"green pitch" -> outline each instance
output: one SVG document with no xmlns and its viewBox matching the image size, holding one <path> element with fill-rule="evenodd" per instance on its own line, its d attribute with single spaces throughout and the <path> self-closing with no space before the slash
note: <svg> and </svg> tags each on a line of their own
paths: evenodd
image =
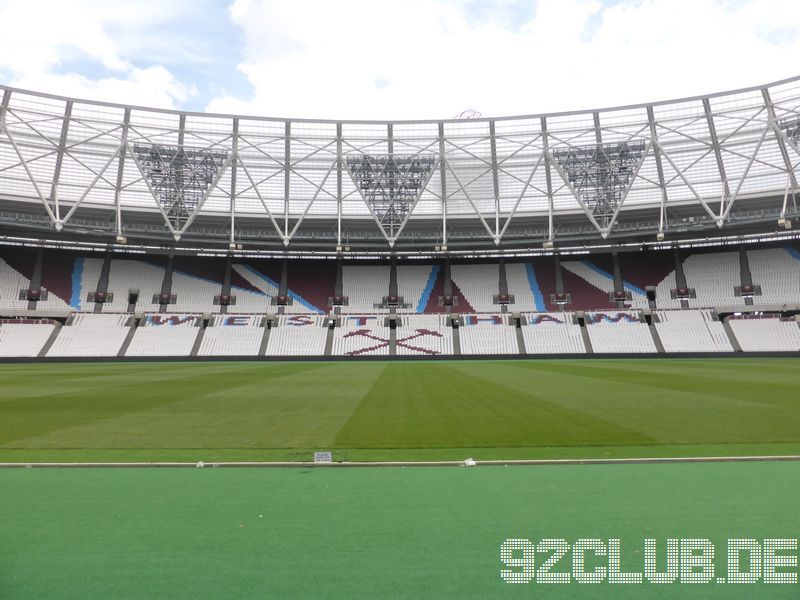
<svg viewBox="0 0 800 600">
<path fill-rule="evenodd" d="M 728 538 L 798 538 L 797 499 L 800 495 L 800 462 L 763 463 L 486 467 L 319 469 L 0 469 L 0 598 L 7 600 L 38 599 L 156 599 L 369 598 L 644 599 L 798 599 L 800 585 L 641 584 L 637 585 L 507 584 L 501 577 L 500 546 L 507 538 L 562 538 L 573 544 L 577 538 L 621 539 L 621 569 L 641 572 L 643 539 L 707 538 L 715 545 L 715 575 L 726 575 L 725 545 Z M 570 572 L 569 559 L 558 562 L 553 572 Z M 537 555 L 538 567 L 547 555 Z"/>
<path fill-rule="evenodd" d="M 309 460 L 313 450 L 333 450 L 335 460 L 510 459 L 532 458 L 800 454 L 800 363 L 795 359 L 762 359 L 522 360 L 513 361 L 217 363 L 0 364 L 0 461 L 263 460 Z"/>
</svg>

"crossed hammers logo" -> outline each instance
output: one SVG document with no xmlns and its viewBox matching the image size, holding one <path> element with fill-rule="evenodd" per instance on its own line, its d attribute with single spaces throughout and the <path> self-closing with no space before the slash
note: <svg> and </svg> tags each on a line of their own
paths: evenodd
<svg viewBox="0 0 800 600">
<path fill-rule="evenodd" d="M 347 355 L 358 355 L 371 352 L 390 345 L 390 340 L 377 336 L 368 329 L 360 329 L 355 331 L 349 332 L 342 337 L 347 338 L 358 336 L 364 337 L 380 343 L 375 345 L 348 352 Z M 422 328 L 424 329 L 416 329 L 414 334 L 396 340 L 397 346 L 406 348 L 421 353 L 433 355 L 439 354 L 438 351 L 411 345 L 406 342 L 416 339 L 429 336 L 441 338 L 444 337 L 441 333 Z"/>
</svg>

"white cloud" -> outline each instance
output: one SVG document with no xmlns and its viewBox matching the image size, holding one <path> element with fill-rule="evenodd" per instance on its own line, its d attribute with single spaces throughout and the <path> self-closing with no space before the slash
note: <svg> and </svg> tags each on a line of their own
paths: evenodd
<svg viewBox="0 0 800 600">
<path fill-rule="evenodd" d="M 193 88 L 180 82 L 163 66 L 153 66 L 144 69 L 132 68 L 127 71 L 124 78 L 111 77 L 96 79 L 90 79 L 82 75 L 71 73 L 63 74 L 43 73 L 28 75 L 16 80 L 14 85 L 23 89 L 40 90 L 75 98 L 99 99 L 110 102 L 150 107 L 174 108 L 176 104 L 187 101 L 194 92 Z"/>
<path fill-rule="evenodd" d="M 218 48 L 243 51 L 237 68 L 253 88 L 247 96 L 221 92 L 206 105 L 210 111 L 290 117 L 349 118 L 449 118 L 469 108 L 488 116 L 571 110 L 674 98 L 764 83 L 797 74 L 794 58 L 800 54 L 800 11 L 795 0 L 627 0 L 610 4 L 600 0 L 323 0 L 234 0 L 228 13 L 242 40 L 229 39 L 231 24 L 220 25 L 218 0 L 139 0 L 132 2 L 93 0 L 0 0 L 0 72 L 9 85 L 66 95 L 172 108 L 198 102 L 199 88 L 219 90 L 232 79 L 220 75 L 221 61 L 231 59 Z M 182 82 L 175 72 L 186 78 L 205 77 L 207 81 Z"/>
<path fill-rule="evenodd" d="M 163 107 L 176 107 L 194 93 L 193 86 L 181 84 L 162 64 L 143 68 L 135 64 L 136 46 L 145 39 L 149 28 L 176 18 L 186 8 L 174 1 L 103 2 L 96 0 L 47 0 L 43 1 L 7 0 L 0 5 L 0 21 L 3 25 L 3 34 L 0 38 L 0 71 L 10 75 L 9 85 L 63 95 Z M 96 65 L 94 70 L 103 74 L 91 76 L 86 73 L 64 72 L 64 68 L 73 59 Z M 136 44 L 130 45 L 130 36 L 114 36 L 121 27 L 139 33 Z"/>
<path fill-rule="evenodd" d="M 314 0 L 297 2 L 236 0 L 229 11 L 233 22 L 241 28 L 245 43 L 245 57 L 238 67 L 255 89 L 251 99 L 223 96 L 211 100 L 207 110 L 286 117 L 379 118 L 446 118 L 472 107 L 487 116 L 581 109 L 672 98 L 764 83 L 797 74 L 794 56 L 800 55 L 800 14 L 795 0 L 752 0 L 733 3 L 728 0 L 645 0 L 605 6 L 597 0 L 540 0 L 528 21 L 509 28 L 506 5 L 503 19 L 481 22 L 463 1 L 429 0 L 382 2 L 375 0 Z"/>
</svg>

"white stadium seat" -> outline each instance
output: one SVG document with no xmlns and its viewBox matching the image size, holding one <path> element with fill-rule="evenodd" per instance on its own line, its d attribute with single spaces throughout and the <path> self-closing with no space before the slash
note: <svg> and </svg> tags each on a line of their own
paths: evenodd
<svg viewBox="0 0 800 600">
<path fill-rule="evenodd" d="M 612 353 L 656 353 L 657 349 L 648 325 L 642 321 L 641 314 L 637 311 L 611 311 L 609 312 L 601 312 L 587 313 L 586 325 L 593 352 L 597 354 Z"/>
<path fill-rule="evenodd" d="M 268 345 L 266 351 L 266 356 L 322 356 L 324 353 L 328 330 L 324 327 L 325 317 L 313 314 L 296 315 L 282 315 L 278 317 L 277 324 L 270 332 Z"/>
<path fill-rule="evenodd" d="M 199 315 L 193 314 L 146 314 L 136 331 L 126 352 L 125 356 L 189 356 L 200 331 L 198 325 Z"/>
<path fill-rule="evenodd" d="M 51 336 L 56 326 L 53 322 L 22 320 L 17 321 L 8 319 L 0 322 L 0 357 L 24 357 L 28 358 L 37 357 Z"/>
<path fill-rule="evenodd" d="M 516 329 L 507 322 L 508 316 L 496 314 L 491 315 L 479 314 L 464 315 L 464 326 L 459 328 L 460 349 L 462 354 L 519 354 L 519 347 L 516 335 Z"/>
<path fill-rule="evenodd" d="M 526 353 L 531 354 L 581 354 L 586 352 L 582 334 L 581 327 L 573 322 L 573 313 L 527 313 L 522 315 L 524 323 L 522 330 Z"/>
<path fill-rule="evenodd" d="M 198 356 L 257 356 L 264 333 L 264 328 L 261 324 L 264 316 L 258 315 L 224 315 L 218 314 L 213 316 L 209 325 L 205 330 L 198 352 Z"/>
<path fill-rule="evenodd" d="M 47 357 L 112 357 L 117 356 L 130 330 L 129 323 L 133 317 L 129 314 L 111 314 L 77 313 L 72 318 L 71 322 L 62 327 L 54 343 L 47 353 Z"/>
<path fill-rule="evenodd" d="M 656 313 L 658 320 L 655 327 L 664 348 L 665 352 L 732 352 L 733 348 L 721 322 L 714 320 L 711 310 L 674 310 L 670 311 L 660 311 Z"/>
</svg>

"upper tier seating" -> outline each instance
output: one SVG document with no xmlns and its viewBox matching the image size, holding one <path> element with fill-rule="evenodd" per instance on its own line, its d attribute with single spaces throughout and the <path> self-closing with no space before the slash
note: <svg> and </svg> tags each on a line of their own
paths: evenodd
<svg viewBox="0 0 800 600">
<path fill-rule="evenodd" d="M 602 295 L 596 296 L 596 301 L 589 300 L 582 306 L 577 301 L 573 292 L 573 308 L 599 308 L 613 305 L 609 298 L 615 290 L 613 270 L 613 258 L 606 254 L 605 259 L 607 270 L 599 266 L 590 260 L 567 260 L 561 261 L 562 268 L 583 280 L 591 286 L 601 291 Z M 633 308 L 644 309 L 649 308 L 649 304 L 644 290 L 634 285 L 623 281 L 623 289 L 631 294 L 631 299 L 625 303 Z M 584 306 L 587 304 L 594 304 L 594 306 Z"/>
<path fill-rule="evenodd" d="M 519 346 L 517 340 L 515 328 L 507 323 L 507 316 L 498 314 L 489 315 L 481 314 L 479 315 L 464 315 L 464 326 L 459 328 L 461 354 L 519 354 Z"/>
<path fill-rule="evenodd" d="M 608 266 L 609 270 L 604 269 L 589 260 L 580 260 L 578 261 L 562 261 L 561 266 L 594 287 L 602 291 L 604 295 L 603 306 L 610 304 L 608 298 L 615 291 L 613 271 L 613 262 Z M 623 289 L 631 294 L 631 299 L 625 302 L 631 307 L 638 309 L 648 309 L 649 305 L 645 291 L 639 287 L 623 281 Z M 612 257 L 607 257 L 607 261 L 613 261 Z"/>
<path fill-rule="evenodd" d="M 447 315 L 403 315 L 402 320 L 402 325 L 396 329 L 396 352 L 397 356 L 416 355 L 444 355 L 453 354 L 453 337 L 452 328 L 447 325 Z"/>
<path fill-rule="evenodd" d="M 293 260 L 288 263 L 288 286 L 290 295 L 294 294 L 298 298 L 302 299 L 302 302 L 295 301 L 295 305 L 299 305 L 303 310 L 299 312 L 326 314 L 330 311 L 328 300 L 335 295 L 336 276 L 337 268 L 335 261 L 321 259 L 319 260 Z"/>
<path fill-rule="evenodd" d="M 408 306 L 407 308 L 398 308 L 397 313 L 424 313 L 432 294 L 435 281 L 435 277 L 438 273 L 438 269 L 430 265 L 398 265 L 396 269 L 398 294 Z"/>
<path fill-rule="evenodd" d="M 231 280 L 231 295 L 236 297 L 236 303 L 228 308 L 228 313 L 275 313 L 278 308 L 271 305 L 272 297 L 279 294 L 279 283 L 248 264 L 234 263 L 232 267 Z"/>
<path fill-rule="evenodd" d="M 128 310 L 129 302 L 129 295 L 131 290 L 138 290 L 139 294 L 136 304 L 136 310 L 156 311 L 160 309 L 158 302 L 153 302 L 154 296 L 160 295 L 165 274 L 165 267 L 148 262 L 136 260 L 127 260 L 111 259 L 108 286 L 107 292 L 113 295 L 113 301 L 104 303 L 103 312 L 124 312 Z M 95 291 L 102 264 L 102 259 L 87 259 L 87 263 L 97 261 L 100 265 L 91 265 L 97 268 L 97 277 L 93 286 L 87 292 Z M 84 293 L 84 301 L 82 305 L 82 310 L 92 310 L 95 303 L 86 301 Z"/>
<path fill-rule="evenodd" d="M 221 293 L 221 283 L 211 281 L 173 270 L 171 293 L 176 296 L 176 303 L 169 305 L 170 311 L 187 312 L 212 312 L 220 308 L 213 303 L 214 297 Z"/>
<path fill-rule="evenodd" d="M 28 302 L 26 298 L 19 299 L 20 291 L 30 289 L 30 279 L 33 275 L 36 259 L 36 251 L 29 248 L 10 246 L 0 246 L 0 308 L 11 310 L 27 310 Z"/>
<path fill-rule="evenodd" d="M 771 318 L 732 318 L 728 321 L 735 336 L 743 351 L 748 352 L 779 351 L 800 351 L 800 328 L 795 320 L 781 320 L 776 314 Z"/>
<path fill-rule="evenodd" d="M 8 257 L 8 262 L 0 254 L 0 309 L 5 309 L 17 311 L 29 309 L 29 303 L 25 294 L 21 299 L 20 294 L 27 291 L 31 285 L 30 278 L 34 270 L 35 252 L 22 249 L 4 249 L 0 248 Z M 70 299 L 69 294 L 59 295 L 60 287 L 55 281 L 47 280 L 44 275 L 50 275 L 49 270 L 44 270 L 42 279 L 42 287 L 47 290 L 46 299 L 40 299 L 35 305 L 38 309 L 62 311 L 70 309 L 69 303 Z M 71 261 L 64 261 L 69 263 L 68 269 L 64 270 L 59 281 L 68 280 L 74 276 Z M 51 283 L 55 284 L 51 290 L 47 285 Z"/>
<path fill-rule="evenodd" d="M 214 305 L 214 297 L 221 295 L 225 271 L 225 260 L 212 257 L 201 258 L 196 257 L 177 256 L 174 258 L 171 285 L 171 294 L 176 295 L 176 303 L 168 306 L 171 312 L 219 312 L 219 305 Z"/>
<path fill-rule="evenodd" d="M 450 268 L 452 281 L 475 312 L 499 312 L 499 306 L 494 303 L 494 298 L 499 292 L 499 264 L 452 264 Z"/>
<path fill-rule="evenodd" d="M 263 317 L 259 315 L 226 315 L 218 314 L 213 316 L 205 332 L 198 351 L 198 356 L 257 356 L 264 333 L 264 329 L 261 325 Z"/>
<path fill-rule="evenodd" d="M 586 326 L 594 354 L 613 353 L 656 353 L 657 349 L 648 325 L 642 321 L 639 311 L 610 311 L 606 312 L 587 313 Z"/>
<path fill-rule="evenodd" d="M 646 296 L 646 287 L 656 287 L 656 306 L 663 308 L 681 308 L 680 300 L 672 300 L 670 296 L 670 290 L 676 288 L 675 281 L 675 264 L 673 252 L 669 251 L 640 250 L 633 252 L 619 252 L 617 257 L 625 289 L 631 292 L 632 296 Z M 631 303 L 637 307 L 646 308 L 645 303 Z"/>
<path fill-rule="evenodd" d="M 733 350 L 722 323 L 715 321 L 710 310 L 673 310 L 669 311 L 660 311 L 656 313 L 658 320 L 655 327 L 664 348 L 665 352 L 732 352 Z"/>
<path fill-rule="evenodd" d="M 334 331 L 332 354 L 337 355 L 359 356 L 366 355 L 389 355 L 391 329 L 383 323 L 387 316 L 380 314 L 371 315 L 342 315 L 341 320 L 341 325 L 336 327 Z"/>
<path fill-rule="evenodd" d="M 277 327 L 272 328 L 270 332 L 266 355 L 271 356 L 324 356 L 325 347 L 328 331 L 324 324 L 326 317 L 314 314 L 298 315 L 279 315 L 277 322 Z"/>
<path fill-rule="evenodd" d="M 547 310 L 544 296 L 531 263 L 506 263 L 505 267 L 508 290 L 509 295 L 514 297 L 514 303 L 508 308 L 513 312 L 536 311 L 542 312 Z"/>
<path fill-rule="evenodd" d="M 580 325 L 573 323 L 573 313 L 528 313 L 523 315 L 524 321 L 522 332 L 527 354 L 559 354 L 563 353 L 576 354 L 581 354 L 586 352 Z"/>
<path fill-rule="evenodd" d="M 60 331 L 54 343 L 47 353 L 47 357 L 112 357 L 117 356 L 130 330 L 129 323 L 132 318 L 130 314 L 110 314 L 76 313 Z"/>
<path fill-rule="evenodd" d="M 671 291 L 677 289 L 676 272 L 673 270 L 663 279 L 656 285 L 656 306 L 661 309 L 666 309 L 668 308 L 681 309 L 681 299 L 671 297 Z"/>
<path fill-rule="evenodd" d="M 37 357 L 52 334 L 56 326 L 54 322 L 41 321 L 28 319 L 20 320 L 7 319 L 0 321 L 0 357 Z"/>
<path fill-rule="evenodd" d="M 384 297 L 389 294 L 390 274 L 390 265 L 343 265 L 342 272 L 343 295 L 348 298 L 348 305 L 341 308 L 343 313 L 379 312 L 374 306 L 381 304 Z"/>
<path fill-rule="evenodd" d="M 126 356 L 189 356 L 200 331 L 198 324 L 200 315 L 192 314 L 146 314 L 136 331 L 126 352 Z"/>
<path fill-rule="evenodd" d="M 0 304 L 4 308 L 15 310 L 26 310 L 28 307 L 28 300 L 19 300 L 19 294 L 20 290 L 29 288 L 30 282 L 31 281 L 15 270 L 7 263 L 2 259 L 0 259 Z"/>
<path fill-rule="evenodd" d="M 556 288 L 556 267 L 555 260 L 551 257 L 536 257 L 524 262 L 526 273 L 530 279 L 534 280 L 535 284 L 541 293 L 543 306 L 541 308 L 537 303 L 537 311 L 543 312 L 547 311 L 554 312 L 560 311 L 561 307 L 555 300 Z"/>
<path fill-rule="evenodd" d="M 80 292 L 83 258 L 70 252 L 46 250 L 43 255 L 41 278 L 41 287 L 48 292 L 35 303 L 35 311 L 68 311 L 80 306 Z M 28 266 L 30 270 L 25 270 L 21 273 L 27 282 L 28 276 L 32 276 L 35 262 L 35 253 L 31 252 L 30 257 L 32 261 Z M 18 265 L 16 261 L 8 266 L 17 271 L 16 265 L 22 267 L 26 265 Z M 27 301 L 23 299 L 19 303 L 27 309 Z M 2 261 L 0 261 L 0 271 L 2 271 Z M 29 283 L 24 287 L 28 288 Z M 1 301 L 0 306 L 4 306 Z"/>
<path fill-rule="evenodd" d="M 564 291 L 571 295 L 571 303 L 566 307 L 576 310 L 592 310 L 617 308 L 616 303 L 610 299 L 610 293 L 614 291 L 612 257 L 606 254 L 593 257 L 594 262 L 587 259 L 579 260 L 567 259 L 561 260 L 561 270 L 564 287 Z"/>
<path fill-rule="evenodd" d="M 682 262 L 688 288 L 695 288 L 697 298 L 689 299 L 689 307 L 704 307 L 744 305 L 744 299 L 734 295 L 734 288 L 741 285 L 741 271 L 738 251 L 692 254 Z"/>
<path fill-rule="evenodd" d="M 753 284 L 761 286 L 761 295 L 753 297 L 754 305 L 772 305 L 795 304 L 800 303 L 800 252 L 790 247 L 783 248 L 752 250 L 747 252 L 748 260 Z"/>
</svg>

